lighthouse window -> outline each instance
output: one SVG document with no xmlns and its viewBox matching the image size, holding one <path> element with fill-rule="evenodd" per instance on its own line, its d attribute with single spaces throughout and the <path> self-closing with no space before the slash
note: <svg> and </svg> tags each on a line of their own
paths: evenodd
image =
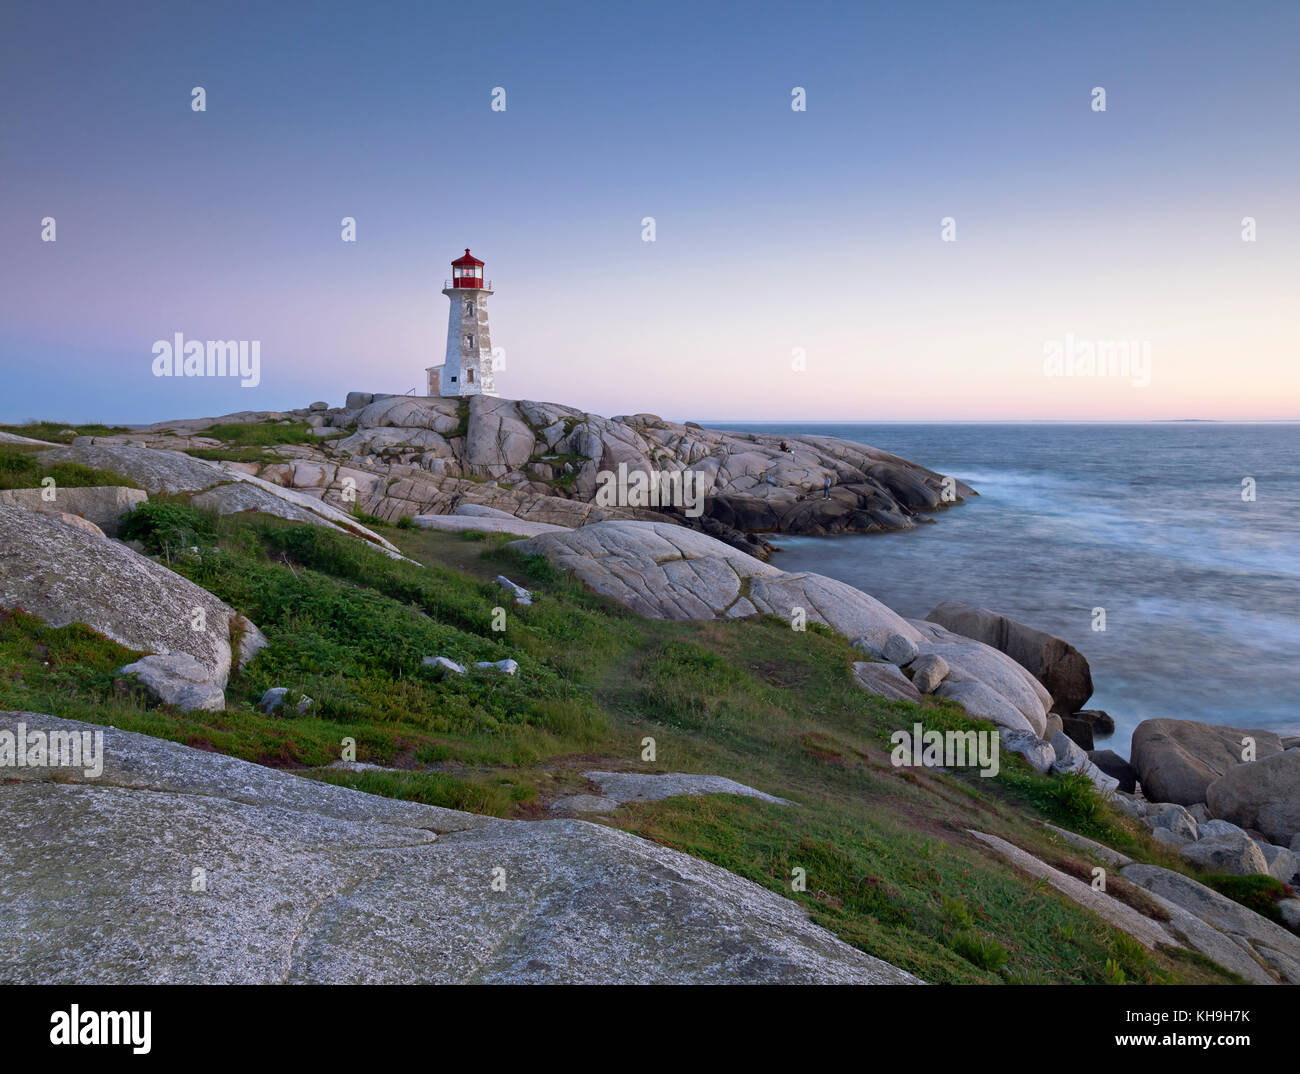
<svg viewBox="0 0 1300 1074">
<path fill-rule="evenodd" d="M 470 301 L 466 303 L 465 309 L 467 315 L 474 315 L 476 311 L 474 301 Z"/>
<path fill-rule="evenodd" d="M 474 379 L 474 371 L 470 369 L 467 373 L 467 382 L 473 383 Z"/>
<path fill-rule="evenodd" d="M 465 336 L 465 346 L 469 348 L 473 348 L 474 344 L 474 337 L 471 333 Z"/>
</svg>

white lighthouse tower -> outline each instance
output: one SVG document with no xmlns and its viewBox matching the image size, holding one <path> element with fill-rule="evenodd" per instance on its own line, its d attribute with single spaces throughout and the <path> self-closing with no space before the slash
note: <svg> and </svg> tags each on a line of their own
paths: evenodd
<svg viewBox="0 0 1300 1074">
<path fill-rule="evenodd" d="M 466 247 L 464 256 L 452 261 L 452 275 L 442 292 L 450 301 L 445 364 L 427 367 L 429 396 L 455 397 L 478 394 L 496 396 L 486 298 L 493 293 L 489 281 L 484 280 L 484 262 L 472 256 Z"/>
</svg>

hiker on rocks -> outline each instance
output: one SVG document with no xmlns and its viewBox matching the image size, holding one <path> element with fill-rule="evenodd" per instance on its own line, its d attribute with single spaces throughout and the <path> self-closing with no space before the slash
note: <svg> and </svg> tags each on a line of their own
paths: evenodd
<svg viewBox="0 0 1300 1074">
<path fill-rule="evenodd" d="M 828 475 L 824 480 L 824 484 L 823 488 L 824 492 L 824 499 L 830 500 L 831 480 Z"/>
</svg>

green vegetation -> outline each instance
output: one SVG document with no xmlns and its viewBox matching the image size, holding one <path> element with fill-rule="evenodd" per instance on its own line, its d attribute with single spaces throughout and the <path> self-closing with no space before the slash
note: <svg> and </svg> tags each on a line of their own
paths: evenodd
<svg viewBox="0 0 1300 1074">
<path fill-rule="evenodd" d="M 19 425 L 8 425 L 0 424 L 0 431 L 47 442 L 64 444 L 69 443 L 77 436 L 110 436 L 128 434 L 134 431 L 128 426 L 108 426 L 100 424 L 70 425 L 66 423 L 50 421 L 34 421 Z"/>
<path fill-rule="evenodd" d="M 57 488 L 118 486 L 137 487 L 135 483 L 119 474 L 108 471 L 98 470 L 73 462 L 59 462 L 46 465 L 39 462 L 31 450 L 18 450 L 13 446 L 0 446 L 0 489 L 39 488 L 46 477 L 53 478 Z"/>
<path fill-rule="evenodd" d="M 190 448 L 185 452 L 194 457 L 212 461 L 223 461 L 265 463 L 282 462 L 283 458 L 269 449 L 279 446 L 309 444 L 319 442 L 311 426 L 305 422 L 289 422 L 264 421 L 258 422 L 216 424 L 193 434 L 199 437 L 222 441 L 222 446 L 209 448 Z"/>
<path fill-rule="evenodd" d="M 170 499 L 134 511 L 129 531 L 149 547 L 176 553 L 173 567 L 250 617 L 273 643 L 227 685 L 227 712 L 185 714 L 160 705 L 114 672 L 137 655 L 78 626 L 55 630 L 20 612 L 0 616 L 0 705 L 113 725 L 245 758 L 377 794 L 499 816 L 542 817 L 554 797 L 589 790 L 581 773 L 594 767 L 717 772 L 793 800 L 793 808 L 725 795 L 628 805 L 600 820 L 707 859 L 799 902 L 841 938 L 934 982 L 1115 981 L 1220 981 L 1223 973 L 1182 951 L 1139 952 L 1094 916 L 971 844 L 966 827 L 994 832 L 1081 876 L 1091 865 L 1061 848 L 1036 821 L 1048 818 L 1123 847 L 1148 848 L 1147 836 L 1084 788 L 1041 776 L 1008 754 L 998 779 L 895 768 L 889 761 L 888 734 L 916 719 L 915 708 L 874 698 L 855 687 L 848 669 L 856 654 L 841 637 L 816 626 L 799 635 L 778 619 L 685 623 L 645 620 L 586 590 L 540 558 L 519 556 L 505 535 L 456 535 L 386 526 L 383 531 L 419 564 L 396 560 L 337 532 L 262 515 L 217 518 Z M 434 654 L 466 664 L 512 658 L 521 666 L 516 677 L 439 674 L 421 663 Z M 256 703 L 271 685 L 316 699 L 304 716 L 264 716 Z M 931 703 L 922 718 L 937 729 L 979 727 L 948 703 Z M 499 572 L 534 590 L 539 599 L 530 608 L 510 605 L 493 581 Z M 392 771 L 327 769 L 346 737 L 356 739 L 357 759 Z M 657 762 L 639 761 L 646 737 L 656 740 Z M 494 609 L 505 607 L 506 630 L 493 631 Z M 802 891 L 791 882 L 797 868 L 807 879 Z"/>
<path fill-rule="evenodd" d="M 1270 876 L 1240 876 L 1224 874 L 1210 874 L 1197 877 L 1201 882 L 1279 924 L 1284 926 L 1284 920 L 1277 904 L 1282 899 L 1295 897 L 1293 890 L 1287 885 Z"/>
<path fill-rule="evenodd" d="M 211 517 L 182 503 L 156 499 L 138 506 L 122 520 L 118 535 L 124 541 L 139 540 L 150 553 L 177 553 L 186 548 L 212 542 L 215 538 L 215 528 Z"/>
</svg>

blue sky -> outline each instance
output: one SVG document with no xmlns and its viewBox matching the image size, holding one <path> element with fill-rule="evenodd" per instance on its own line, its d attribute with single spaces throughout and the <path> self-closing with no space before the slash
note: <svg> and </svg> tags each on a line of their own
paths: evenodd
<svg viewBox="0 0 1300 1074">
<path fill-rule="evenodd" d="M 1300 417 L 1295 300 L 1300 223 L 1296 202 L 1297 4 L 629 4 L 7 4 L 0 15 L 0 356 L 0 420 L 137 421 L 341 401 L 346 390 L 408 391 L 443 354 L 448 262 L 469 245 L 488 265 L 493 342 L 505 350 L 502 395 L 564 402 L 608 414 L 651 410 L 672 418 L 853 419 Z M 261 340 L 262 384 L 153 377 L 151 344 L 180 331 L 189 338 Z M 1151 350 L 1151 382 L 1043 375 L 1044 341 L 1066 338 L 1141 341 Z M 339 240 L 343 216 L 357 219 L 357 243 Z M 1242 217 L 1257 219 L 1258 241 L 1241 242 Z M 957 242 L 940 241 L 941 218 L 956 218 Z M 190 110 L 191 87 L 205 87 L 207 112 Z M 1091 87 L 1106 88 L 1107 112 L 1091 111 Z M 792 87 L 806 88 L 807 112 L 790 110 Z M 57 242 L 40 241 L 44 217 L 56 218 Z M 656 242 L 641 241 L 644 216 L 656 218 Z M 490 110 L 495 86 L 506 89 L 506 111 Z"/>
</svg>

